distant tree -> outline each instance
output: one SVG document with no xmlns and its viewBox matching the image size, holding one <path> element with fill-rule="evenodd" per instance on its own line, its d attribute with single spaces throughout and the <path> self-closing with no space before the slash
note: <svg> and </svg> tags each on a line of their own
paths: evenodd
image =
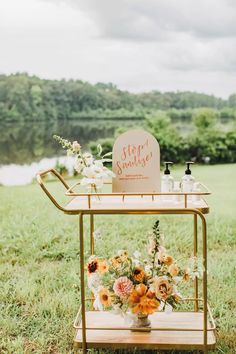
<svg viewBox="0 0 236 354">
<path fill-rule="evenodd" d="M 229 96 L 228 103 L 229 107 L 236 108 L 236 94 L 233 94 Z"/>
<path fill-rule="evenodd" d="M 199 131 L 203 131 L 207 129 L 212 128 L 214 127 L 217 121 L 218 115 L 217 111 L 207 108 L 203 108 L 195 111 L 193 115 L 193 122 Z"/>
</svg>

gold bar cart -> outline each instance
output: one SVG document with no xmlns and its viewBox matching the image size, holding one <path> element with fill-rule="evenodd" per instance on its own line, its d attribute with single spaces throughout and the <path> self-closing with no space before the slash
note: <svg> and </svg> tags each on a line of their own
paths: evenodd
<svg viewBox="0 0 236 354">
<path fill-rule="evenodd" d="M 205 214 L 209 213 L 209 207 L 204 197 L 212 193 L 202 184 L 202 192 L 190 193 L 169 193 L 168 195 L 178 196 L 181 200 L 178 204 L 173 202 L 163 203 L 161 197 L 168 193 L 96 193 L 98 194 L 74 192 L 79 182 L 70 188 L 66 182 L 56 170 L 50 169 L 37 174 L 37 180 L 42 189 L 57 208 L 67 214 L 79 216 L 80 262 L 81 304 L 74 323 L 75 333 L 74 346 L 83 353 L 92 348 L 108 348 L 115 349 L 130 348 L 155 349 L 200 350 L 207 354 L 210 349 L 215 349 L 215 325 L 211 310 L 207 301 L 207 231 Z M 125 325 L 122 318 L 107 311 L 86 311 L 86 302 L 94 299 L 87 299 L 85 295 L 84 272 L 84 218 L 87 214 L 90 219 L 90 252 L 94 254 L 94 215 L 111 215 L 113 214 L 128 215 L 191 215 L 193 219 L 193 236 L 194 242 L 193 246 L 194 256 L 198 251 L 198 220 L 201 220 L 203 268 L 202 298 L 199 297 L 199 286 L 197 276 L 194 281 L 194 297 L 183 299 L 183 301 L 192 301 L 194 305 L 194 311 L 174 312 L 170 315 L 160 312 L 151 315 L 152 329 L 148 332 L 144 329 L 138 332 L 130 331 L 130 327 Z M 65 195 L 71 199 L 65 206 L 61 206 L 55 198 L 49 191 L 44 182 L 44 177 L 49 174 L 53 174 L 66 188 Z M 188 199 L 192 195 L 198 195 L 201 199 L 197 206 Z"/>
</svg>

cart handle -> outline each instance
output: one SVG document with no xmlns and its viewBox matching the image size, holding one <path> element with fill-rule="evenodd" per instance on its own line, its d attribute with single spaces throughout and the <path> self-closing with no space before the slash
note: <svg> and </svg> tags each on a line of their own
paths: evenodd
<svg viewBox="0 0 236 354">
<path fill-rule="evenodd" d="M 54 169 L 50 169 L 37 173 L 36 177 L 37 181 L 41 187 L 48 197 L 57 208 L 65 212 L 67 210 L 61 206 L 49 191 L 43 181 L 42 177 L 43 177 L 50 173 L 57 177 L 67 190 L 69 189 L 69 187 L 68 185 L 61 175 Z"/>
</svg>

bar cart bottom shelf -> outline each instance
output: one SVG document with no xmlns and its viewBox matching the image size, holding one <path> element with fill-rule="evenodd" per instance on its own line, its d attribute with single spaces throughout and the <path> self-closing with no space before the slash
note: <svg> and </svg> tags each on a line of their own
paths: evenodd
<svg viewBox="0 0 236 354">
<path fill-rule="evenodd" d="M 119 349 L 126 348 L 159 349 L 181 349 L 185 350 L 203 349 L 203 312 L 173 312 L 169 314 L 162 312 L 158 312 L 150 316 L 150 319 L 153 327 L 162 329 L 165 328 L 165 330 L 153 330 L 150 332 L 136 332 L 130 331 L 129 327 L 125 325 L 122 317 L 109 312 L 89 311 L 86 314 L 86 344 L 87 348 L 110 348 Z M 208 330 L 208 343 L 207 348 L 213 350 L 216 342 L 214 332 Z M 75 348 L 82 348 L 82 330 L 78 329 L 75 337 L 74 344 Z M 186 331 L 186 328 L 196 331 Z M 208 329 L 211 328 L 209 321 L 208 323 Z"/>
</svg>

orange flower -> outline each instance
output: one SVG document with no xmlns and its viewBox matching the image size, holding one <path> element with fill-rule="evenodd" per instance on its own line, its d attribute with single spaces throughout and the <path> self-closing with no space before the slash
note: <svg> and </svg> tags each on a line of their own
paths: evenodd
<svg viewBox="0 0 236 354">
<path fill-rule="evenodd" d="M 172 277 L 177 276 L 179 272 L 179 269 L 177 265 L 173 263 L 173 264 L 170 265 L 168 269 L 168 271 Z"/>
<path fill-rule="evenodd" d="M 133 279 L 138 282 L 142 282 L 145 278 L 146 277 L 146 273 L 144 272 L 143 268 L 139 267 L 136 267 L 133 272 Z"/>
<path fill-rule="evenodd" d="M 112 302 L 112 298 L 111 294 L 108 289 L 104 288 L 101 288 L 98 292 L 99 300 L 101 304 L 105 307 L 107 307 L 111 306 Z"/>
<path fill-rule="evenodd" d="M 158 308 L 160 304 L 160 302 L 155 298 L 155 294 L 149 290 L 148 289 L 144 284 L 140 284 L 136 286 L 136 287 L 131 293 L 129 297 L 128 302 L 131 307 L 133 313 L 136 314 L 140 313 L 144 315 L 148 315 L 154 313 Z"/>
<path fill-rule="evenodd" d="M 187 268 L 184 273 L 183 278 L 184 281 L 188 282 L 190 279 L 190 270 L 191 269 Z"/>
<path fill-rule="evenodd" d="M 172 294 L 173 290 L 173 286 L 170 284 L 168 280 L 163 277 L 158 277 L 154 279 L 154 280 L 155 291 L 157 298 L 165 300 Z"/>
<path fill-rule="evenodd" d="M 98 271 L 101 273 L 107 272 L 109 268 L 108 263 L 105 261 L 100 261 L 98 264 Z"/>
<path fill-rule="evenodd" d="M 172 264 L 173 264 L 174 260 L 172 256 L 166 255 L 164 255 L 163 259 L 163 263 L 168 266 Z"/>
</svg>

